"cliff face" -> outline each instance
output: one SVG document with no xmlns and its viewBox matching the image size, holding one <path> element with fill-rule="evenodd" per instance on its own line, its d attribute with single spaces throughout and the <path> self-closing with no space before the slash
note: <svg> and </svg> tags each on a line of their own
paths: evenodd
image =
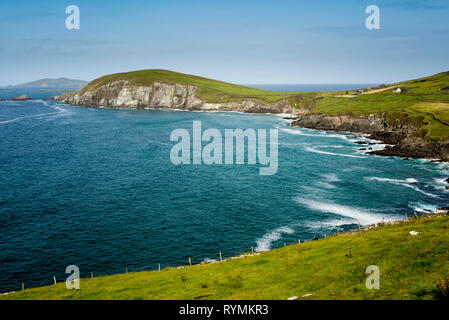
<svg viewBox="0 0 449 320">
<path fill-rule="evenodd" d="M 52 98 L 62 103 L 74 105 L 116 108 L 171 108 L 188 110 L 221 111 L 237 111 L 249 113 L 286 113 L 299 115 L 297 119 L 291 125 L 315 129 L 370 133 L 372 138 L 382 141 L 390 145 L 384 150 L 372 152 L 378 154 L 408 157 L 427 157 L 438 158 L 449 162 L 449 142 L 428 141 L 414 135 L 417 129 L 411 125 L 401 123 L 398 118 L 391 126 L 381 115 L 370 115 L 365 117 L 341 116 L 332 116 L 320 114 L 312 114 L 306 109 L 300 109 L 290 106 L 286 99 L 271 103 L 262 100 L 249 98 L 238 102 L 214 103 L 206 102 L 196 96 L 197 87 L 193 85 L 177 84 L 169 84 L 161 82 L 155 82 L 150 86 L 139 86 L 131 85 L 128 80 L 116 80 L 95 88 L 62 95 Z"/>
<path fill-rule="evenodd" d="M 127 80 L 118 80 L 99 87 L 94 90 L 78 91 L 71 94 L 55 97 L 55 100 L 72 105 L 79 105 L 116 108 L 118 107 L 127 108 L 171 108 L 191 110 L 205 110 L 238 111 L 252 113 L 294 113 L 296 109 L 292 108 L 286 101 L 280 101 L 273 103 L 269 103 L 255 99 L 249 99 L 237 102 L 217 103 L 209 103 L 202 100 L 195 95 L 197 87 L 192 85 L 176 84 L 171 84 L 156 82 L 151 86 L 131 86 Z"/>
<path fill-rule="evenodd" d="M 291 124 L 294 126 L 304 127 L 313 129 L 358 132 L 369 133 L 373 139 L 380 140 L 389 145 L 383 150 L 373 151 L 372 154 L 388 155 L 421 158 L 437 158 L 442 160 L 449 161 L 449 141 L 428 141 L 413 134 L 418 130 L 414 126 L 407 124 L 402 124 L 398 118 L 392 125 L 388 123 L 379 115 L 370 115 L 366 117 L 338 116 L 332 116 L 317 114 L 302 114 Z"/>
</svg>

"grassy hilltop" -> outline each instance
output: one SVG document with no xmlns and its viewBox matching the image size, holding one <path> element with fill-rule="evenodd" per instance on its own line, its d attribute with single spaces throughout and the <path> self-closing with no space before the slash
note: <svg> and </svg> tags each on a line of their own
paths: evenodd
<svg viewBox="0 0 449 320">
<path fill-rule="evenodd" d="M 334 235 L 325 239 L 292 245 L 279 249 L 240 259 L 228 259 L 224 262 L 199 265 L 177 269 L 169 268 L 159 271 L 148 271 L 93 278 L 81 279 L 80 290 L 66 290 L 65 283 L 32 289 L 0 296 L 0 299 L 189 299 L 193 300 L 206 299 L 276 299 L 285 300 L 296 295 L 299 299 L 438 299 L 444 297 L 436 287 L 440 279 L 449 276 L 449 216 L 432 217 L 378 227 L 362 233 Z M 368 290 L 364 284 L 368 276 L 365 272 L 368 265 L 377 265 L 380 270 L 380 290 Z M 411 235 L 409 231 L 417 231 L 419 235 Z"/>
<path fill-rule="evenodd" d="M 433 76 L 392 84 L 382 91 L 373 90 L 359 95 L 352 95 L 353 91 L 336 94 L 327 93 L 322 95 L 322 97 L 310 110 L 315 113 L 324 113 L 332 115 L 352 115 L 385 114 L 386 118 L 392 121 L 399 119 L 404 123 L 411 123 L 416 125 L 419 129 L 417 134 L 428 140 L 445 140 L 449 139 L 449 90 L 441 90 L 449 86 L 449 72 L 444 72 Z M 399 93 L 394 93 L 392 88 L 397 87 L 407 91 Z"/>
<path fill-rule="evenodd" d="M 358 94 L 354 94 L 355 90 L 336 92 L 306 93 L 302 92 L 274 92 L 258 89 L 176 72 L 154 69 L 112 74 L 101 77 L 91 82 L 80 90 L 83 92 L 95 89 L 114 80 L 128 79 L 132 85 L 151 85 L 155 82 L 160 82 L 174 84 L 178 83 L 197 86 L 196 95 L 204 101 L 221 103 L 254 99 L 270 103 L 282 100 L 297 108 L 307 109 L 311 113 L 316 113 L 334 115 L 351 115 L 356 116 L 372 114 L 384 114 L 386 119 L 392 123 L 399 118 L 403 124 L 409 123 L 413 124 L 418 128 L 417 135 L 428 140 L 449 140 L 449 90 L 441 90 L 449 86 L 449 72 L 440 73 L 432 76 L 388 85 L 382 90 L 373 90 Z M 407 90 L 400 93 L 393 93 L 394 86 Z"/>
<path fill-rule="evenodd" d="M 198 87 L 197 96 L 207 102 L 228 102 L 251 98 L 264 100 L 268 102 L 271 102 L 297 95 L 297 93 L 285 93 L 273 92 L 229 83 L 192 75 L 185 74 L 166 70 L 150 69 L 107 75 L 99 78 L 91 82 L 81 90 L 82 92 L 90 90 L 94 90 L 99 87 L 112 81 L 125 79 L 129 80 L 132 85 L 150 86 L 155 82 L 159 82 L 171 84 L 178 84 L 193 85 Z"/>
</svg>

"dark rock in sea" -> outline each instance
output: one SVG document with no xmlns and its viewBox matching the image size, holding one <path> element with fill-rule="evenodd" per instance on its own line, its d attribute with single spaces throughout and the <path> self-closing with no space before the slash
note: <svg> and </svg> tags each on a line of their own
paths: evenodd
<svg viewBox="0 0 449 320">
<path fill-rule="evenodd" d="M 21 95 L 17 97 L 8 99 L 10 100 L 15 101 L 22 101 L 31 100 L 29 96 L 25 94 Z"/>
<path fill-rule="evenodd" d="M 445 190 L 449 190 L 449 186 L 447 186 L 446 185 Z"/>
<path fill-rule="evenodd" d="M 437 159 L 439 160 L 431 160 L 431 163 L 440 163 L 445 162 L 441 159 Z"/>
<path fill-rule="evenodd" d="M 367 148 L 359 148 L 359 150 L 364 151 L 362 150 L 367 150 Z"/>
<path fill-rule="evenodd" d="M 406 158 L 401 159 L 403 160 L 410 160 L 410 158 L 406 157 Z"/>
<path fill-rule="evenodd" d="M 366 142 L 362 141 L 358 141 L 354 143 L 361 145 L 365 145 L 368 143 Z"/>
<path fill-rule="evenodd" d="M 449 183 L 449 178 L 445 179 L 447 180 L 443 180 L 447 183 Z"/>
<path fill-rule="evenodd" d="M 295 116 L 286 116 L 288 117 L 283 117 L 284 120 L 295 120 L 299 117 Z"/>
<path fill-rule="evenodd" d="M 370 147 L 367 149 L 372 151 L 373 149 L 374 148 Z"/>
</svg>

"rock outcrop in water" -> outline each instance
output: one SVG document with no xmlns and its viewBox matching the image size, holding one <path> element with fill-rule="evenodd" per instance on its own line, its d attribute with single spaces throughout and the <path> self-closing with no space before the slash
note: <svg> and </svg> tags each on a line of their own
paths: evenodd
<svg viewBox="0 0 449 320">
<path fill-rule="evenodd" d="M 31 100 L 29 96 L 25 94 L 21 95 L 17 97 L 9 99 L 9 100 L 14 101 L 22 101 Z"/>
<path fill-rule="evenodd" d="M 338 116 L 332 116 L 320 114 L 304 114 L 299 116 L 296 120 L 292 122 L 293 126 L 324 130 L 345 131 L 366 133 L 370 134 L 371 138 L 382 141 L 388 145 L 384 150 L 380 150 L 369 152 L 373 154 L 386 155 L 421 158 L 425 158 L 429 157 L 442 159 L 449 162 L 449 141 L 428 141 L 415 135 L 417 128 L 409 124 L 402 124 L 399 119 L 395 120 L 394 124 L 390 124 L 380 115 L 373 114 L 366 117 L 356 117 L 344 115 Z"/>
<path fill-rule="evenodd" d="M 270 103 L 257 99 L 247 99 L 235 102 L 217 103 L 212 103 L 204 101 L 195 95 L 198 88 L 192 85 L 178 84 L 170 84 L 159 82 L 155 82 L 150 86 L 137 86 L 129 84 L 129 80 L 116 80 L 99 87 L 94 90 L 80 90 L 73 93 L 54 97 L 54 99 L 66 104 L 75 105 L 117 108 L 169 108 L 190 110 L 219 111 L 237 111 L 251 113 L 292 113 L 296 110 L 290 106 L 286 100 Z"/>
</svg>

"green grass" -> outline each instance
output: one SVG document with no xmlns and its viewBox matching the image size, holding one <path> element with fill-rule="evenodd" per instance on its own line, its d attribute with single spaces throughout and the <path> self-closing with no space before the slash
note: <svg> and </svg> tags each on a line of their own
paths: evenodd
<svg viewBox="0 0 449 320">
<path fill-rule="evenodd" d="M 36 288 L 1 296 L 0 299 L 197 299 L 285 299 L 296 296 L 302 299 L 440 299 L 436 285 L 439 279 L 449 275 L 449 216 L 441 216 L 434 218 L 427 218 L 379 227 L 359 234 L 350 235 L 346 234 L 289 246 L 242 259 L 229 259 L 223 262 L 182 268 L 140 272 L 93 278 L 81 279 L 80 290 L 67 290 L 64 283 L 45 287 Z M 368 290 L 365 286 L 366 276 L 365 271 L 368 265 L 377 265 L 380 269 L 380 290 Z M 409 235 L 410 230 L 421 232 L 416 236 Z M 353 255 L 348 257 L 349 249 Z M 306 293 L 313 296 L 303 297 Z"/>
<path fill-rule="evenodd" d="M 238 85 L 197 76 L 174 72 L 166 70 L 153 69 L 149 70 L 144 70 L 113 74 L 104 76 L 89 83 L 82 91 L 93 90 L 112 81 L 124 79 L 129 80 L 131 84 L 136 85 L 149 86 L 155 82 L 159 82 L 171 84 L 178 84 L 193 85 L 199 87 L 195 95 L 207 102 L 223 102 L 240 101 L 244 99 L 258 99 L 268 102 L 272 102 L 291 97 L 297 96 L 299 93 L 284 93 L 274 92 Z M 310 96 L 315 94 L 308 93 L 304 96 Z"/>
<path fill-rule="evenodd" d="M 359 95 L 354 98 L 350 98 L 334 97 L 327 94 L 314 105 L 310 108 L 310 112 L 334 115 L 350 115 L 359 116 L 373 114 L 384 114 L 387 120 L 392 123 L 399 118 L 403 124 L 412 124 L 419 129 L 416 133 L 428 140 L 449 140 L 449 91 L 440 89 L 449 86 L 449 72 L 444 72 L 436 75 L 424 78 L 397 83 L 391 85 L 407 89 L 407 91 L 399 94 L 388 90 L 368 95 Z"/>
<path fill-rule="evenodd" d="M 347 115 L 362 116 L 372 114 L 384 114 L 386 119 L 392 123 L 399 118 L 404 124 L 412 124 L 418 129 L 415 135 L 430 140 L 449 140 L 449 91 L 440 89 L 449 86 L 449 71 L 424 78 L 397 83 L 391 85 L 407 89 L 408 91 L 398 94 L 388 90 L 368 95 L 360 95 L 353 98 L 334 97 L 338 94 L 343 94 L 347 92 L 301 93 L 272 92 L 186 74 L 157 69 L 155 70 L 144 70 L 107 75 L 93 81 L 80 90 L 83 91 L 92 90 L 115 80 L 128 79 L 132 85 L 152 85 L 155 81 L 173 84 L 177 83 L 197 86 L 196 96 L 207 102 L 224 103 L 252 99 L 267 103 L 283 101 L 295 108 L 306 108 L 313 113 L 336 115 Z M 348 91 L 349 95 L 355 90 Z"/>
</svg>

